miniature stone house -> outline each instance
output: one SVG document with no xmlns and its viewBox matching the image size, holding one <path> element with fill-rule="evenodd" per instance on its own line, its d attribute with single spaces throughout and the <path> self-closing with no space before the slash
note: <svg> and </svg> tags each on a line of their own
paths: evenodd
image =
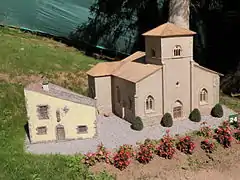
<svg viewBox="0 0 240 180">
<path fill-rule="evenodd" d="M 87 72 L 89 88 L 91 97 L 96 99 L 98 110 L 103 113 L 107 113 L 112 112 L 118 116 L 130 122 L 134 121 L 136 116 L 141 117 L 145 125 L 159 124 L 163 115 L 168 112 L 172 114 L 174 120 L 179 120 L 188 117 L 190 113 L 194 108 L 198 108 L 203 115 L 209 114 L 212 107 L 219 102 L 219 82 L 221 74 L 201 66 L 193 60 L 193 37 L 195 32 L 182 28 L 170 23 L 165 23 L 143 34 L 145 38 L 145 52 L 138 51 L 119 62 L 107 62 L 99 63 Z"/>
<path fill-rule="evenodd" d="M 37 83 L 33 83 L 24 88 L 25 99 L 28 118 L 28 125 L 29 129 L 30 141 L 32 143 L 44 142 L 49 141 L 56 141 L 76 139 L 80 139 L 91 138 L 95 136 L 97 131 L 96 126 L 96 101 L 88 97 L 83 96 L 61 87 L 50 83 L 46 84 L 42 84 L 42 82 Z"/>
</svg>

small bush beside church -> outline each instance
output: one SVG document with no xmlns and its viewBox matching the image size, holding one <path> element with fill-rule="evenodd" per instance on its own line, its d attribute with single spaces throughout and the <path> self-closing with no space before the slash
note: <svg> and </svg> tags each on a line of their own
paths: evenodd
<svg viewBox="0 0 240 180">
<path fill-rule="evenodd" d="M 173 121 L 172 117 L 170 113 L 165 113 L 163 117 L 162 116 L 161 125 L 164 127 L 171 127 L 173 125 Z"/>
<path fill-rule="evenodd" d="M 189 118 L 190 120 L 194 122 L 200 122 L 201 120 L 201 116 L 200 111 L 196 108 L 190 113 Z"/>
<path fill-rule="evenodd" d="M 136 117 L 135 121 L 133 121 L 131 127 L 133 130 L 140 131 L 143 129 L 143 123 L 141 118 L 140 117 Z"/>
<path fill-rule="evenodd" d="M 218 103 L 219 104 L 217 104 L 212 108 L 211 115 L 214 117 L 221 118 L 223 115 L 223 110 L 222 105 Z"/>
</svg>

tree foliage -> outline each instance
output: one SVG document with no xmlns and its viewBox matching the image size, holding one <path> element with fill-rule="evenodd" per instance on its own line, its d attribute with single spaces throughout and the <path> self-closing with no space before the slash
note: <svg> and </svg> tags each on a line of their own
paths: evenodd
<svg viewBox="0 0 240 180">
<path fill-rule="evenodd" d="M 123 52 L 131 53 L 137 50 L 141 50 L 144 51 L 144 39 L 141 34 L 169 20 L 169 1 L 180 2 L 175 0 L 96 0 L 90 8 L 91 15 L 89 18 L 88 22 L 77 28 L 77 31 L 71 34 L 72 41 L 77 45 L 82 44 L 80 41 L 88 44 L 95 45 L 101 44 L 107 48 L 117 52 L 120 41 L 119 42 L 120 37 L 124 37 L 124 45 L 121 45 L 126 48 L 120 50 Z M 238 53 L 238 46 L 234 46 L 234 40 L 237 44 L 240 40 L 239 31 L 240 31 L 239 20 L 240 16 L 238 12 L 240 8 L 240 1 L 206 0 L 190 0 L 190 29 L 197 32 L 197 34 L 194 38 L 194 59 L 202 65 L 219 72 L 226 73 L 233 72 L 224 78 L 231 79 L 231 82 L 223 84 L 222 86 L 229 91 L 236 88 L 239 77 L 235 73 L 239 71 L 236 67 L 239 63 L 240 57 Z M 175 7 L 176 14 L 179 9 Z"/>
<path fill-rule="evenodd" d="M 141 37 L 141 34 L 146 31 L 157 26 L 157 25 L 162 24 L 167 20 L 167 8 L 162 8 L 163 6 L 166 7 L 164 0 L 114 0 L 116 1 L 108 0 L 96 0 L 90 8 L 91 16 L 88 21 L 88 22 L 79 27 L 78 27 L 77 31 L 72 34 L 71 37 L 76 40 L 80 40 L 91 44 L 96 45 L 100 42 L 110 49 L 117 50 L 116 44 L 121 36 L 126 36 L 125 45 L 126 52 L 129 48 L 133 51 L 139 48 L 144 48 L 144 44 L 143 37 Z M 130 47 L 132 41 L 134 41 L 133 47 Z"/>
</svg>

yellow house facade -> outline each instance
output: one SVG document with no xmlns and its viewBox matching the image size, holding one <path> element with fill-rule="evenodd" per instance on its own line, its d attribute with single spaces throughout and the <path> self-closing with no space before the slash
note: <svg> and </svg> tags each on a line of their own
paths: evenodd
<svg viewBox="0 0 240 180">
<path fill-rule="evenodd" d="M 28 119 L 28 123 L 30 142 L 34 143 L 50 141 L 57 141 L 77 139 L 81 139 L 92 138 L 96 135 L 97 131 L 96 122 L 96 115 L 95 100 L 78 94 L 66 89 L 56 85 L 50 83 L 43 85 L 41 82 L 28 85 L 24 90 Z"/>
</svg>

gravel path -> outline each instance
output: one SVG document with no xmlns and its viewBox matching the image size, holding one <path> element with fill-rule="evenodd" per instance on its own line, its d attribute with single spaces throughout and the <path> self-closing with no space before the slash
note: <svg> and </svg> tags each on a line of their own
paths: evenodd
<svg viewBox="0 0 240 180">
<path fill-rule="evenodd" d="M 129 123 L 115 116 L 108 117 L 98 116 L 98 137 L 94 139 L 80 140 L 75 140 L 56 143 L 55 142 L 49 143 L 33 144 L 29 144 L 28 140 L 26 140 L 26 151 L 31 153 L 38 154 L 66 154 L 85 153 L 90 151 L 94 152 L 96 149 L 98 144 L 103 143 L 105 147 L 110 149 L 118 147 L 123 144 L 131 144 L 135 146 L 136 142 L 143 141 L 147 138 L 154 139 L 160 139 L 164 134 L 167 129 L 161 126 L 147 127 L 139 132 L 132 130 Z M 189 121 L 191 120 L 185 119 L 187 120 L 175 121 L 173 127 L 169 128 L 172 135 L 177 134 L 182 134 L 190 131 L 199 129 L 201 123 L 196 123 Z M 224 112 L 224 116 L 220 119 L 209 116 L 202 116 L 202 121 L 200 122 L 206 121 L 210 126 L 214 127 L 218 126 L 223 120 L 227 120 L 229 115 L 236 113 L 223 105 Z"/>
</svg>

